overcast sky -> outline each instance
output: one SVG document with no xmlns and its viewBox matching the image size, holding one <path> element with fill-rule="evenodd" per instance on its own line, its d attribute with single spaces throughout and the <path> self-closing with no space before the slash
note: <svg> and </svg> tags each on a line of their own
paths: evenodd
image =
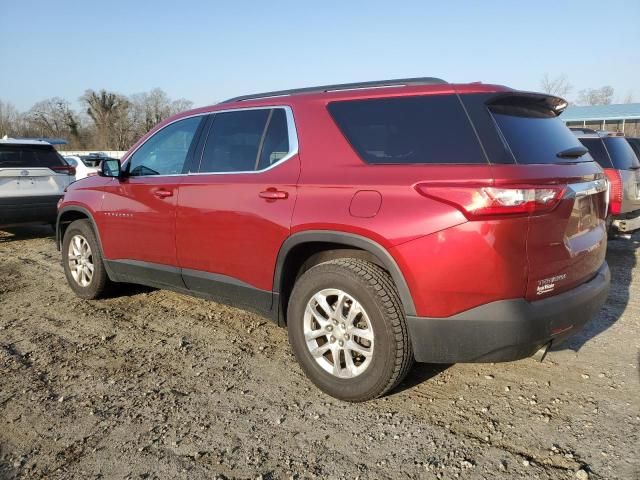
<svg viewBox="0 0 640 480">
<path fill-rule="evenodd" d="M 608 2 L 598 1 L 387 1 L 218 1 L 88 1 L 0 0 L 0 98 L 25 111 L 36 101 L 55 96 L 66 98 L 75 104 L 85 89 L 109 89 L 127 95 L 160 87 L 173 98 L 184 97 L 201 106 L 241 94 L 322 84 L 418 76 L 436 76 L 452 82 L 480 81 L 531 90 L 537 90 L 545 72 L 553 76 L 566 74 L 574 88 L 568 96 L 570 100 L 582 89 L 611 85 L 615 90 L 614 100 L 621 100 L 629 94 L 640 103 L 640 0 Z"/>
</svg>

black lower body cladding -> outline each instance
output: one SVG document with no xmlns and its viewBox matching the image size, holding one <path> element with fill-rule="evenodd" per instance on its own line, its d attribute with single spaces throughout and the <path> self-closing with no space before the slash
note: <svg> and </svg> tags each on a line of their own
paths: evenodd
<svg viewBox="0 0 640 480">
<path fill-rule="evenodd" d="M 54 224 L 57 217 L 57 203 L 61 197 L 60 195 L 48 195 L 44 196 L 31 196 L 0 198 L 0 226 L 7 226 L 31 223 L 47 223 Z"/>
<path fill-rule="evenodd" d="M 606 300 L 608 294 L 611 275 L 606 261 L 591 280 L 569 291 L 542 300 L 531 302 L 524 299 L 503 300 L 480 306 L 448 318 L 406 317 L 416 361 L 434 363 L 485 362 L 512 361 L 528 357 L 550 342 L 555 345 L 577 332 L 597 313 Z"/>
</svg>

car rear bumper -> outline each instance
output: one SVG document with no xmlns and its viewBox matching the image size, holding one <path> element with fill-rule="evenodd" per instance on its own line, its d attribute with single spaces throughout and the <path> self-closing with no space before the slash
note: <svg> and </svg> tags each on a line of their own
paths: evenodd
<svg viewBox="0 0 640 480">
<path fill-rule="evenodd" d="M 612 226 L 619 231 L 625 233 L 630 233 L 640 229 L 640 210 L 636 210 L 636 211 L 624 214 L 618 215 L 613 217 L 612 222 Z"/>
<path fill-rule="evenodd" d="M 55 223 L 57 216 L 57 203 L 62 195 L 45 195 L 41 196 L 0 198 L 0 226 L 7 226 L 24 224 L 29 223 Z"/>
<path fill-rule="evenodd" d="M 502 300 L 483 305 L 447 318 L 432 318 L 408 316 L 407 323 L 416 360 L 429 363 L 491 362 L 513 361 L 531 356 L 550 342 L 555 345 L 580 330 L 600 308 L 607 299 L 611 274 L 605 261 L 593 279 L 569 291 L 533 303 L 523 299 Z"/>
</svg>

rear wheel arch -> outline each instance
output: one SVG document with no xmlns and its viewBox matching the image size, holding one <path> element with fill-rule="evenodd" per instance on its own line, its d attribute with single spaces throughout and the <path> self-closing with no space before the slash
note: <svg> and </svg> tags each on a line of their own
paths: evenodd
<svg viewBox="0 0 640 480">
<path fill-rule="evenodd" d="M 377 265 L 389 272 L 396 286 L 404 311 L 406 315 L 415 315 L 415 307 L 408 286 L 398 265 L 389 252 L 382 246 L 369 238 L 354 234 L 336 231 L 313 230 L 297 233 L 291 236 L 283 243 L 277 258 L 274 276 L 274 292 L 278 293 L 279 301 L 279 323 L 285 326 L 288 300 L 296 279 L 307 270 L 316 264 L 340 258 L 355 258 L 368 261 Z"/>
</svg>

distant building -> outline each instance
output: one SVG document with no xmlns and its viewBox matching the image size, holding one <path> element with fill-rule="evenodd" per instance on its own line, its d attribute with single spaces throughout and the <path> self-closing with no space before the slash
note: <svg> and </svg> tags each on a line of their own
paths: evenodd
<svg viewBox="0 0 640 480">
<path fill-rule="evenodd" d="M 635 137 L 640 137 L 640 103 L 629 103 L 627 104 L 595 105 L 596 106 L 570 106 L 564 111 L 560 117 L 570 127 L 584 127 L 596 130 L 603 130 L 623 132 L 626 136 Z"/>
</svg>

